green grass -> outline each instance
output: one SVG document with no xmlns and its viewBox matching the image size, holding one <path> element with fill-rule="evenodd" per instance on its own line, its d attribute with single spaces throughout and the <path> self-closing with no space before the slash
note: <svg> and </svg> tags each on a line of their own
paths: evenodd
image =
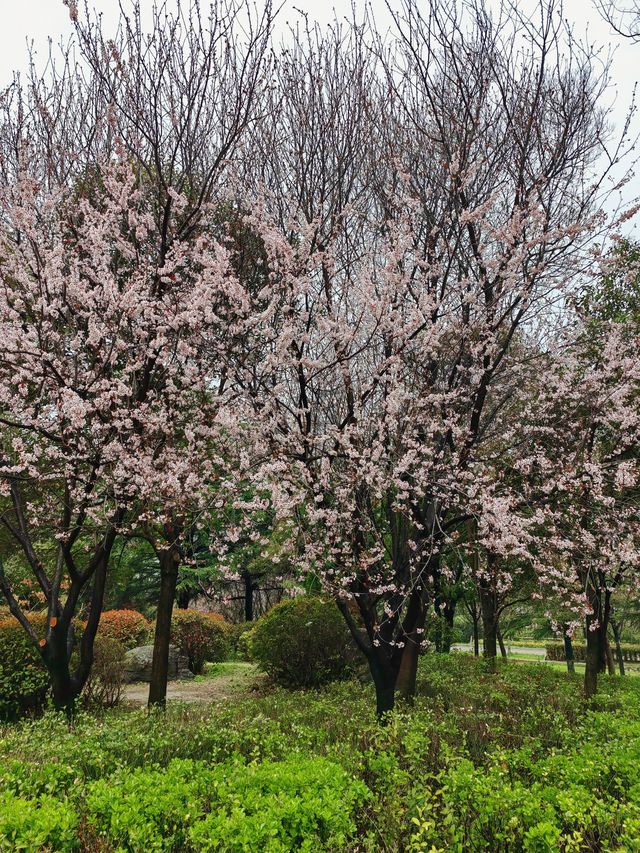
<svg viewBox="0 0 640 853">
<path fill-rule="evenodd" d="M 241 810 L 244 779 L 253 779 L 249 767 L 259 767 L 264 777 L 282 779 L 282 798 L 302 759 L 326 761 L 327 785 L 363 784 L 370 793 L 344 794 L 344 827 L 355 821 L 355 835 L 331 842 L 331 850 L 443 853 L 530 851 L 638 851 L 640 824 L 640 680 L 603 677 L 598 698 L 587 704 L 581 697 L 582 679 L 554 666 L 523 662 L 499 664 L 496 674 L 470 655 L 426 655 L 421 662 L 418 697 L 413 708 L 399 708 L 382 727 L 374 717 L 372 688 L 357 681 L 334 684 L 317 691 L 272 690 L 264 695 L 207 706 L 171 705 L 166 714 L 118 709 L 101 714 L 80 714 L 73 731 L 56 715 L 0 729 L 0 814 L 0 851 L 15 849 L 2 840 L 3 826 L 31 823 L 40 834 L 33 851 L 47 849 L 41 834 L 48 830 L 55 839 L 68 838 L 70 814 L 79 851 L 170 851 L 170 833 L 184 823 L 184 836 L 206 845 L 204 820 L 214 796 L 206 785 L 222 785 L 216 801 L 229 802 L 224 779 L 232 779 Z M 297 816 L 296 798 L 304 791 L 310 850 L 320 849 L 321 812 L 336 798 L 313 800 L 316 772 L 310 764 L 303 789 L 280 801 L 273 832 Z M 229 805 L 227 840 L 213 850 L 269 851 L 260 828 Z M 160 813 L 150 830 L 147 807 L 129 808 L 123 799 L 133 773 L 141 790 L 159 791 L 153 802 Z M 96 830 L 95 799 L 105 815 L 107 810 L 126 822 L 126 839 L 104 817 Z M 209 668 L 206 679 L 248 671 L 236 663 Z M 270 777 L 273 761 L 294 769 Z M 172 816 L 163 822 L 160 791 Z M 180 850 L 205 849 L 182 839 Z M 245 847 L 233 846 L 242 835 Z M 212 777 L 207 768 L 220 768 Z"/>
</svg>

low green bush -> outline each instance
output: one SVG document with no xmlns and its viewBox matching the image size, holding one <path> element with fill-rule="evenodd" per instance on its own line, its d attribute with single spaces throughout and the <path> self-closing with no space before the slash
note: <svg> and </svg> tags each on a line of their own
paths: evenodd
<svg viewBox="0 0 640 853">
<path fill-rule="evenodd" d="M 90 785 L 86 801 L 87 820 L 89 828 L 96 836 L 123 851 L 166 851 L 186 849 L 189 826 L 204 814 L 214 787 L 214 774 L 212 769 L 189 760 L 175 760 L 162 770 L 123 770 Z"/>
<path fill-rule="evenodd" d="M 233 853 L 285 853 L 289 851 L 334 851 L 342 849 L 355 831 L 354 810 L 368 799 L 369 792 L 363 783 L 352 779 L 340 766 L 319 758 L 311 759 L 299 757 L 275 763 L 269 762 L 245 767 L 217 768 L 219 784 L 211 811 L 204 820 L 195 824 L 190 831 L 191 842 L 196 851 L 227 851 Z"/>
<path fill-rule="evenodd" d="M 25 851 L 25 853 L 65 853 L 79 849 L 78 831 L 78 816 L 67 802 L 62 802 L 48 796 L 43 796 L 38 799 L 23 799 L 11 793 L 0 793 L 0 851 Z"/>
<path fill-rule="evenodd" d="M 254 621 L 231 624 L 228 627 L 229 655 L 231 659 L 246 661 L 250 660 L 250 651 L 249 647 L 250 641 L 250 635 L 256 623 Z"/>
<path fill-rule="evenodd" d="M 193 761 L 175 760 L 162 770 L 121 772 L 91 785 L 86 801 L 88 827 L 98 839 L 125 851 L 164 851 L 181 850 L 285 853 L 294 850 L 339 850 L 356 829 L 352 813 L 369 795 L 363 783 L 351 779 L 342 768 L 325 760 L 296 757 L 279 763 L 268 762 L 248 766 L 236 763 L 211 766 Z"/>
<path fill-rule="evenodd" d="M 174 609 L 172 618 L 171 633 L 171 641 L 188 659 L 190 670 L 196 674 L 202 673 L 206 661 L 213 662 L 225 660 L 229 653 L 228 625 L 221 615 L 214 613 L 204 613 L 194 610 Z"/>
<path fill-rule="evenodd" d="M 0 720 L 14 719 L 30 709 L 38 709 L 43 705 L 49 686 L 48 675 L 37 650 L 19 622 L 11 616 L 0 618 Z M 29 618 L 37 633 L 44 635 L 47 614 L 33 614 Z"/>
<path fill-rule="evenodd" d="M 353 673 L 357 654 L 348 629 L 334 602 L 327 602 L 317 597 L 300 596 L 278 604 L 257 622 L 248 638 L 250 657 L 277 682 L 289 687 L 314 687 L 335 680 L 347 677 Z"/>
<path fill-rule="evenodd" d="M 376 719 L 372 686 L 355 680 L 334 682 L 303 694 L 278 687 L 248 698 L 206 706 L 170 704 L 164 714 L 118 708 L 94 714 L 81 710 L 71 729 L 63 716 L 49 711 L 39 718 L 0 728 L 0 791 L 26 802 L 52 798 L 68 805 L 78 817 L 82 852 L 146 850 L 175 841 L 175 850 L 230 849 L 237 838 L 244 839 L 246 849 L 270 849 L 261 834 L 268 823 L 273 834 L 273 850 L 296 849 L 297 841 L 286 840 L 294 800 L 312 840 L 311 849 L 376 853 L 381 850 L 404 850 L 408 853 L 596 853 L 632 853 L 640 848 L 640 677 L 604 678 L 596 700 L 583 700 L 581 679 L 539 663 L 499 663 L 495 672 L 468 654 L 426 654 L 419 660 L 419 693 L 412 708 L 398 707 L 382 727 Z M 326 762 L 368 787 L 366 799 L 351 793 L 333 790 L 328 803 L 341 805 L 331 842 L 324 840 L 323 795 Z M 340 826 L 347 821 L 358 828 L 342 842 Z M 128 839 L 130 832 L 142 835 L 139 848 Z M 95 797 L 91 816 L 87 798 Z M 315 806 L 306 799 L 321 797 Z"/>
</svg>

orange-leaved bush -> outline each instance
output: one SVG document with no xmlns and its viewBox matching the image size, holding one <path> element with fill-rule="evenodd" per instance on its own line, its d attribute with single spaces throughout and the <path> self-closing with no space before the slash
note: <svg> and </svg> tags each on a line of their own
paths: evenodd
<svg viewBox="0 0 640 853">
<path fill-rule="evenodd" d="M 151 624 L 140 612 L 130 609 L 104 611 L 101 617 L 98 632 L 99 636 L 106 637 L 116 640 L 127 649 L 146 644 L 151 639 Z"/>
</svg>

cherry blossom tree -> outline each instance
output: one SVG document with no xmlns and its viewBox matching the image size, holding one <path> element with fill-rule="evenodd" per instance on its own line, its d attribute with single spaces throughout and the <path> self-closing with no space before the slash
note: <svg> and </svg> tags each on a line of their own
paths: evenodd
<svg viewBox="0 0 640 853">
<path fill-rule="evenodd" d="M 216 241 L 203 236 L 183 243 L 175 242 L 159 267 L 156 251 L 156 224 L 146 189 L 126 162 L 107 164 L 94 174 L 91 194 L 70 191 L 42 192 L 28 173 L 2 193 L 2 246 L 0 252 L 0 421 L 3 426 L 1 479 L 4 504 L 1 521 L 20 547 L 47 601 L 48 619 L 45 639 L 37 638 L 5 575 L 0 578 L 1 589 L 14 615 L 35 642 L 50 673 L 56 706 L 70 710 L 89 673 L 111 549 L 119 532 L 153 526 L 166 534 L 155 544 L 160 562 L 175 562 L 176 521 L 209 499 L 208 486 L 222 471 L 220 450 L 224 443 L 219 415 L 225 394 L 213 393 L 219 379 L 211 368 L 211 347 L 229 331 L 230 311 L 238 292 L 227 252 Z M 71 672 L 74 618 L 82 604 L 89 610 L 80 641 L 79 665 Z M 42 539 L 56 541 L 55 553 L 46 561 L 38 551 Z M 207 361 L 203 361 L 203 341 L 207 342 Z M 186 202 L 175 194 L 178 208 Z"/>
<path fill-rule="evenodd" d="M 605 227 L 598 198 L 607 176 L 592 169 L 606 139 L 606 114 L 597 106 L 605 85 L 592 57 L 572 42 L 552 4 L 541 5 L 539 24 L 519 16 L 515 7 L 496 23 L 481 4 L 463 12 L 451 4 L 429 6 L 425 14 L 408 2 L 396 19 L 398 40 L 390 48 L 378 44 L 379 65 L 372 75 L 370 53 L 359 50 L 365 31 L 351 30 L 356 47 L 344 58 L 342 30 L 308 46 L 304 60 L 288 69 L 286 109 L 278 114 L 279 143 L 259 168 L 270 190 L 251 223 L 273 222 L 281 236 L 262 228 L 271 280 L 281 294 L 256 311 L 256 332 L 263 334 L 267 355 L 238 378 L 254 408 L 260 447 L 271 449 L 263 470 L 282 515 L 296 513 L 307 538 L 302 561 L 334 595 L 373 674 L 380 714 L 393 707 L 395 690 L 412 695 L 426 613 L 437 594 L 444 548 L 453 545 L 460 526 L 476 518 L 481 546 L 504 557 L 531 561 L 538 517 L 522 513 L 523 495 L 508 478 L 496 477 L 497 436 L 519 425 L 507 417 L 518 389 L 547 364 L 544 340 L 558 331 L 558 319 L 573 289 L 590 268 L 589 246 Z M 339 142 L 353 126 L 359 143 L 345 158 Z M 316 121 L 308 123 L 308 91 L 313 90 Z M 567 57 L 559 56 L 566 37 Z"/>
<path fill-rule="evenodd" d="M 123 5 L 116 33 L 105 34 L 100 16 L 70 0 L 68 8 L 76 36 L 59 57 L 52 54 L 45 75 L 33 63 L 26 85 L 18 77 L 4 97 L 0 141 L 3 183 L 29 197 L 23 179 L 32 179 L 31 192 L 50 212 L 61 204 L 58 226 L 45 226 L 39 242 L 34 220 L 31 237 L 35 251 L 49 251 L 75 196 L 79 204 L 89 197 L 95 232 L 103 242 L 84 246 L 88 259 L 128 250 L 126 266 L 113 264 L 113 287 L 120 287 L 118 274 L 134 275 L 136 262 L 140 267 L 139 288 L 149 287 L 147 301 L 157 299 L 159 311 L 146 333 L 141 325 L 140 362 L 131 399 L 144 409 L 153 384 L 165 374 L 164 356 L 147 348 L 146 336 L 154 340 L 153 324 L 172 309 L 175 313 L 161 345 L 174 348 L 185 375 L 184 405 L 190 405 L 194 438 L 177 439 L 186 422 L 176 427 L 175 443 L 185 442 L 185 471 L 193 462 L 188 443 L 203 441 L 197 425 L 212 414 L 205 404 L 190 400 L 189 360 L 199 334 L 201 348 L 211 343 L 202 331 L 210 326 L 217 303 L 206 304 L 205 288 L 193 288 L 193 277 L 214 278 L 215 239 L 224 237 L 219 210 L 228 202 L 229 172 L 268 76 L 267 53 L 272 20 L 270 3 L 260 13 L 246 5 L 220 0 L 204 11 L 196 0 L 154 9 L 149 30 L 144 29 L 139 2 Z M 197 516 L 199 486 L 185 483 L 183 497 L 173 506 L 159 487 L 135 495 L 139 516 L 146 520 L 145 534 L 156 550 L 162 567 L 150 702 L 164 703 L 170 622 L 183 539 L 190 520 Z M 114 227 L 121 215 L 126 221 L 133 211 L 117 193 L 108 164 L 118 162 L 123 170 L 122 189 L 135 190 L 141 221 L 127 221 L 122 247 L 108 244 L 109 235 L 98 220 L 98 212 L 104 205 L 104 221 Z M 112 537 L 144 476 L 131 477 L 129 500 L 118 492 Z M 22 242 L 20 224 L 12 221 L 20 204 L 17 196 L 7 201 L 7 239 Z M 210 362 L 208 394 L 223 391 L 224 382 L 216 379 L 216 344 L 210 346 Z M 182 386 L 178 372 L 166 380 L 176 409 Z M 71 217 L 70 233 L 63 252 L 72 252 L 76 225 Z M 186 514 L 185 498 L 194 494 L 194 511 Z M 59 276 L 66 274 L 67 255 L 61 256 Z M 173 415 L 167 402 L 168 436 Z M 178 477 L 170 494 L 178 496 Z M 111 182 L 105 191 L 101 184 L 107 176 Z M 70 598 L 67 615 L 77 607 Z M 202 460 L 205 480 L 209 462 Z M 93 610 L 98 618 L 98 596 Z"/>
</svg>

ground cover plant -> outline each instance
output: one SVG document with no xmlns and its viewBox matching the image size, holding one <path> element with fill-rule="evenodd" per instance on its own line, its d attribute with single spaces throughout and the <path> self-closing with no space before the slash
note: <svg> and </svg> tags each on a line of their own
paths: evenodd
<svg viewBox="0 0 640 853">
<path fill-rule="evenodd" d="M 383 726 L 372 709 L 370 685 L 355 681 L 337 682 L 318 690 L 294 691 L 274 687 L 262 695 L 211 706 L 171 705 L 164 716 L 123 708 L 79 715 L 73 731 L 57 713 L 3 728 L 0 735 L 0 850 L 197 850 L 468 851 L 631 851 L 640 849 L 640 678 L 606 678 L 597 701 L 582 699 L 580 679 L 538 664 L 506 663 L 493 673 L 482 660 L 455 653 L 422 657 L 414 707 L 398 707 Z"/>
</svg>

